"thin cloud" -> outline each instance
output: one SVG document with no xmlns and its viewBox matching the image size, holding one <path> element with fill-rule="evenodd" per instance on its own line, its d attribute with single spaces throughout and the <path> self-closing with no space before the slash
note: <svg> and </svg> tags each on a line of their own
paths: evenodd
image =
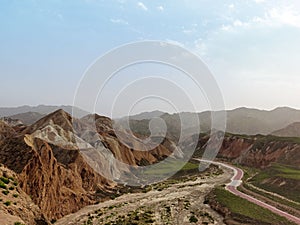
<svg viewBox="0 0 300 225">
<path fill-rule="evenodd" d="M 145 11 L 148 11 L 148 9 L 143 2 L 138 2 L 137 4 L 139 8 L 140 8 Z"/>
<path fill-rule="evenodd" d="M 122 19 L 110 19 L 111 22 L 117 24 L 128 25 L 130 24 L 126 21 Z"/>
<path fill-rule="evenodd" d="M 255 24 L 266 26 L 283 26 L 281 25 L 296 27 L 296 28 L 300 28 L 300 13 L 290 7 L 286 7 L 284 8 L 273 8 L 267 11 L 264 16 L 260 17 L 254 17 L 251 21 Z"/>
<path fill-rule="evenodd" d="M 228 4 L 228 8 L 231 10 L 234 10 L 235 9 L 235 5 L 234 4 L 230 4 L 229 6 Z"/>
<path fill-rule="evenodd" d="M 300 13 L 290 8 L 280 9 L 274 8 L 269 11 L 269 17 L 274 21 L 281 24 L 286 25 L 297 27 L 299 27 L 300 28 Z"/>
<path fill-rule="evenodd" d="M 254 0 L 255 2 L 259 4 L 260 3 L 262 3 L 266 1 L 264 0 Z"/>
<path fill-rule="evenodd" d="M 159 6 L 158 5 L 157 10 L 162 12 L 163 10 L 164 12 L 164 7 L 163 6 Z"/>
</svg>

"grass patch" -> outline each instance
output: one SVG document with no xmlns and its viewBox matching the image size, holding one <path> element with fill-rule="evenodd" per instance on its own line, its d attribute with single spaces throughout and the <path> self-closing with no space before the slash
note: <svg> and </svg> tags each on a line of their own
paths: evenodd
<svg viewBox="0 0 300 225">
<path fill-rule="evenodd" d="M 287 198 L 295 201 L 300 202 L 299 188 L 300 174 L 300 170 L 296 168 L 292 167 L 288 165 L 278 164 L 272 164 L 270 167 L 263 170 L 253 177 L 249 182 L 260 188 L 267 190 L 267 191 L 274 192 Z"/>
<path fill-rule="evenodd" d="M 13 197 L 16 198 L 20 195 L 17 194 L 13 194 Z"/>
<path fill-rule="evenodd" d="M 5 190 L 1 192 L 5 195 L 8 195 L 9 193 L 9 191 L 7 190 Z"/>
<path fill-rule="evenodd" d="M 150 169 L 146 170 L 144 174 L 147 175 L 163 175 L 176 172 L 177 171 L 187 171 L 191 170 L 198 169 L 199 165 L 200 164 L 189 162 L 182 162 L 178 160 L 168 159 L 158 164 L 152 165 Z"/>
<path fill-rule="evenodd" d="M 154 212 L 154 211 L 141 207 L 133 211 L 128 212 L 126 215 L 121 215 L 111 214 L 110 216 L 99 218 L 97 218 L 97 222 L 100 224 L 115 225 L 146 225 L 155 223 Z M 93 224 L 88 222 L 91 221 L 92 217 L 89 217 L 89 221 L 88 219 L 84 224 L 84 225 Z"/>
<path fill-rule="evenodd" d="M 275 164 L 271 166 L 277 173 L 276 175 L 282 177 L 290 179 L 299 180 L 300 180 L 300 170 L 298 169 L 293 168 L 286 165 L 279 164 Z"/>
<path fill-rule="evenodd" d="M 198 221 L 198 219 L 193 215 L 189 218 L 189 222 L 192 223 L 197 223 Z"/>
<path fill-rule="evenodd" d="M 4 205 L 9 206 L 11 205 L 11 202 L 9 201 L 7 201 L 3 203 Z"/>
<path fill-rule="evenodd" d="M 7 189 L 7 187 L 5 183 L 4 182 L 0 180 L 0 188 L 5 189 Z"/>
<path fill-rule="evenodd" d="M 15 222 L 14 225 L 26 225 L 20 222 Z"/>
<path fill-rule="evenodd" d="M 295 224 L 282 217 L 277 215 L 268 210 L 248 201 L 232 194 L 224 189 L 224 188 L 219 187 L 214 190 L 215 197 L 216 195 L 216 200 L 222 205 L 228 208 L 231 212 L 254 219 L 260 221 L 272 224 L 280 224 L 293 225 Z"/>
<path fill-rule="evenodd" d="M 258 194 L 264 197 L 266 197 L 271 200 L 284 205 L 291 207 L 300 211 L 300 204 L 297 204 L 273 195 L 271 194 L 269 194 L 254 188 L 246 183 L 243 183 L 243 187 L 248 190 Z"/>
<path fill-rule="evenodd" d="M 7 178 L 2 176 L 1 178 L 0 176 L 0 179 L 3 183 L 8 184 L 9 184 L 10 180 Z"/>
</svg>

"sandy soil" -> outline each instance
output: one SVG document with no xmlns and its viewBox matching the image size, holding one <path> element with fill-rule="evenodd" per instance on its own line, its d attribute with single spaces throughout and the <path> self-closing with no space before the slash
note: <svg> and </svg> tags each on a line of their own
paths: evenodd
<svg viewBox="0 0 300 225">
<path fill-rule="evenodd" d="M 158 186 L 164 188 L 157 188 L 146 193 L 125 194 L 113 200 L 110 200 L 99 204 L 86 207 L 75 213 L 67 216 L 54 223 L 58 225 L 92 224 L 96 225 L 100 224 L 119 224 L 117 222 L 122 222 L 120 224 L 126 224 L 126 221 L 131 221 L 131 224 L 155 224 L 176 224 L 181 225 L 190 224 L 223 224 L 223 218 L 207 205 L 203 203 L 205 195 L 212 190 L 215 185 L 226 183 L 233 174 L 232 171 L 225 169 L 223 174 L 219 175 L 213 175 L 210 173 L 200 174 L 191 180 L 169 185 L 164 185 Z M 191 223 L 190 220 L 195 220 L 196 217 L 197 222 Z"/>
</svg>

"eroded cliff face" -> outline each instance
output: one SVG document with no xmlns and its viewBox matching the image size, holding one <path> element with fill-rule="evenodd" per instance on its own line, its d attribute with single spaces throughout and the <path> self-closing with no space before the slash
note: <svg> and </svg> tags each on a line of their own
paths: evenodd
<svg viewBox="0 0 300 225">
<path fill-rule="evenodd" d="M 20 183 L 21 188 L 29 195 L 32 196 L 33 201 L 37 204 L 48 218 L 52 219 L 56 219 L 70 213 L 75 212 L 84 206 L 95 203 L 95 198 L 92 194 L 98 190 L 104 190 L 108 191 L 113 188 L 113 184 L 98 174 L 87 164 L 76 150 L 67 150 L 72 152 L 68 155 L 73 155 L 71 160 L 64 164 L 64 159 L 55 157 L 52 147 L 47 142 L 30 136 L 26 136 L 25 141 L 33 150 L 32 158 L 19 175 Z"/>
<path fill-rule="evenodd" d="M 1 189 L 0 196 L 1 200 L 0 209 L 0 225 L 10 225 L 19 222 L 25 224 L 29 224 L 46 225 L 50 224 L 41 211 L 41 210 L 32 200 L 21 188 L 19 184 L 17 174 L 3 165 L 0 165 Z"/>
<path fill-rule="evenodd" d="M 175 148 L 173 143 L 166 139 L 152 151 L 138 151 L 142 144 L 138 139 L 134 140 L 130 139 L 128 141 L 132 148 L 130 148 L 119 141 L 114 132 L 112 126 L 112 122 L 109 118 L 103 117 L 97 115 L 95 120 L 96 127 L 95 127 L 83 120 L 74 119 L 68 114 L 61 110 L 59 110 L 38 121 L 34 124 L 21 130 L 12 128 L 6 124 L 1 124 L 0 143 L 0 162 L 4 164 L 11 170 L 15 172 L 21 189 L 28 195 L 37 206 L 41 212 L 49 221 L 57 219 L 69 214 L 77 211 L 84 206 L 108 199 L 110 195 L 116 193 L 119 186 L 109 177 L 102 175 L 111 173 L 113 178 L 114 176 L 124 172 L 131 172 L 123 168 L 113 164 L 109 164 L 107 153 L 112 154 L 116 159 L 132 166 L 151 164 L 156 162 L 170 155 L 174 151 L 180 154 L 179 150 Z M 86 152 L 90 152 L 97 155 L 97 158 L 93 155 L 87 156 Z M 73 127 L 77 127 L 75 132 Z M 96 159 L 91 162 L 90 159 Z"/>
<path fill-rule="evenodd" d="M 299 167 L 300 163 L 300 143 L 295 142 L 295 140 L 287 138 L 281 138 L 273 136 L 263 136 L 259 135 L 255 136 L 227 135 L 226 135 L 222 143 L 222 145 L 218 153 L 217 157 L 224 160 L 240 164 L 251 167 L 264 168 L 268 167 L 270 164 L 275 162 L 289 165 Z M 199 139 L 198 146 L 195 155 L 201 157 L 205 149 L 209 136 L 204 136 Z"/>
</svg>

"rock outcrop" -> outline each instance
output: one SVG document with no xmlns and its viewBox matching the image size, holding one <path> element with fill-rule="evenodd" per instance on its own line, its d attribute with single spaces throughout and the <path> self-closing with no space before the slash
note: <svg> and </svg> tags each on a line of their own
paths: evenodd
<svg viewBox="0 0 300 225">
<path fill-rule="evenodd" d="M 2 165 L 0 167 L 1 188 L 0 197 L 1 201 L 0 208 L 0 225 L 10 225 L 14 224 L 18 222 L 25 224 L 29 224 L 46 225 L 50 224 L 41 211 L 41 210 L 25 192 L 23 191 L 18 182 L 17 174 L 11 170 Z"/>
<path fill-rule="evenodd" d="M 9 169 L 14 172 L 20 188 L 31 198 L 33 203 L 38 207 L 41 213 L 45 216 L 46 220 L 53 221 L 66 215 L 77 211 L 84 206 L 108 199 L 110 195 L 115 194 L 120 187 L 109 177 L 102 175 L 111 173 L 112 177 L 118 174 L 131 171 L 121 171 L 124 168 L 109 164 L 106 153 L 113 155 L 117 160 L 132 166 L 151 164 L 163 159 L 172 153 L 174 149 L 171 141 L 165 140 L 153 150 L 149 151 L 138 151 L 142 144 L 138 139 L 128 139 L 128 143 L 133 148 L 129 148 L 117 139 L 112 126 L 112 121 L 108 118 L 96 115 L 89 116 L 95 118 L 95 122 L 88 120 L 89 117 L 81 120 L 73 118 L 62 109 L 50 114 L 24 129 L 14 129 L 7 124 L 0 121 L 0 163 L 2 163 Z M 93 166 L 93 162 L 89 162 L 94 156 L 89 157 L 83 152 L 90 152 L 99 156 L 96 161 L 97 165 Z M 23 221 L 27 220 L 20 216 Z M 95 168 L 99 168 L 98 172 Z"/>
<path fill-rule="evenodd" d="M 300 168 L 299 167 L 300 163 L 300 142 L 291 138 L 284 138 L 272 136 L 265 136 L 261 135 L 251 136 L 247 136 L 235 135 L 227 134 L 224 139 L 221 147 L 218 153 L 217 157 L 220 159 L 247 166 L 251 167 L 262 168 L 262 169 L 268 167 L 272 163 L 281 163 Z M 199 138 L 198 146 L 195 152 L 195 156 L 201 157 L 205 149 L 209 137 L 208 135 Z M 194 139 L 187 139 L 186 142 L 196 140 L 196 136 Z"/>
</svg>

